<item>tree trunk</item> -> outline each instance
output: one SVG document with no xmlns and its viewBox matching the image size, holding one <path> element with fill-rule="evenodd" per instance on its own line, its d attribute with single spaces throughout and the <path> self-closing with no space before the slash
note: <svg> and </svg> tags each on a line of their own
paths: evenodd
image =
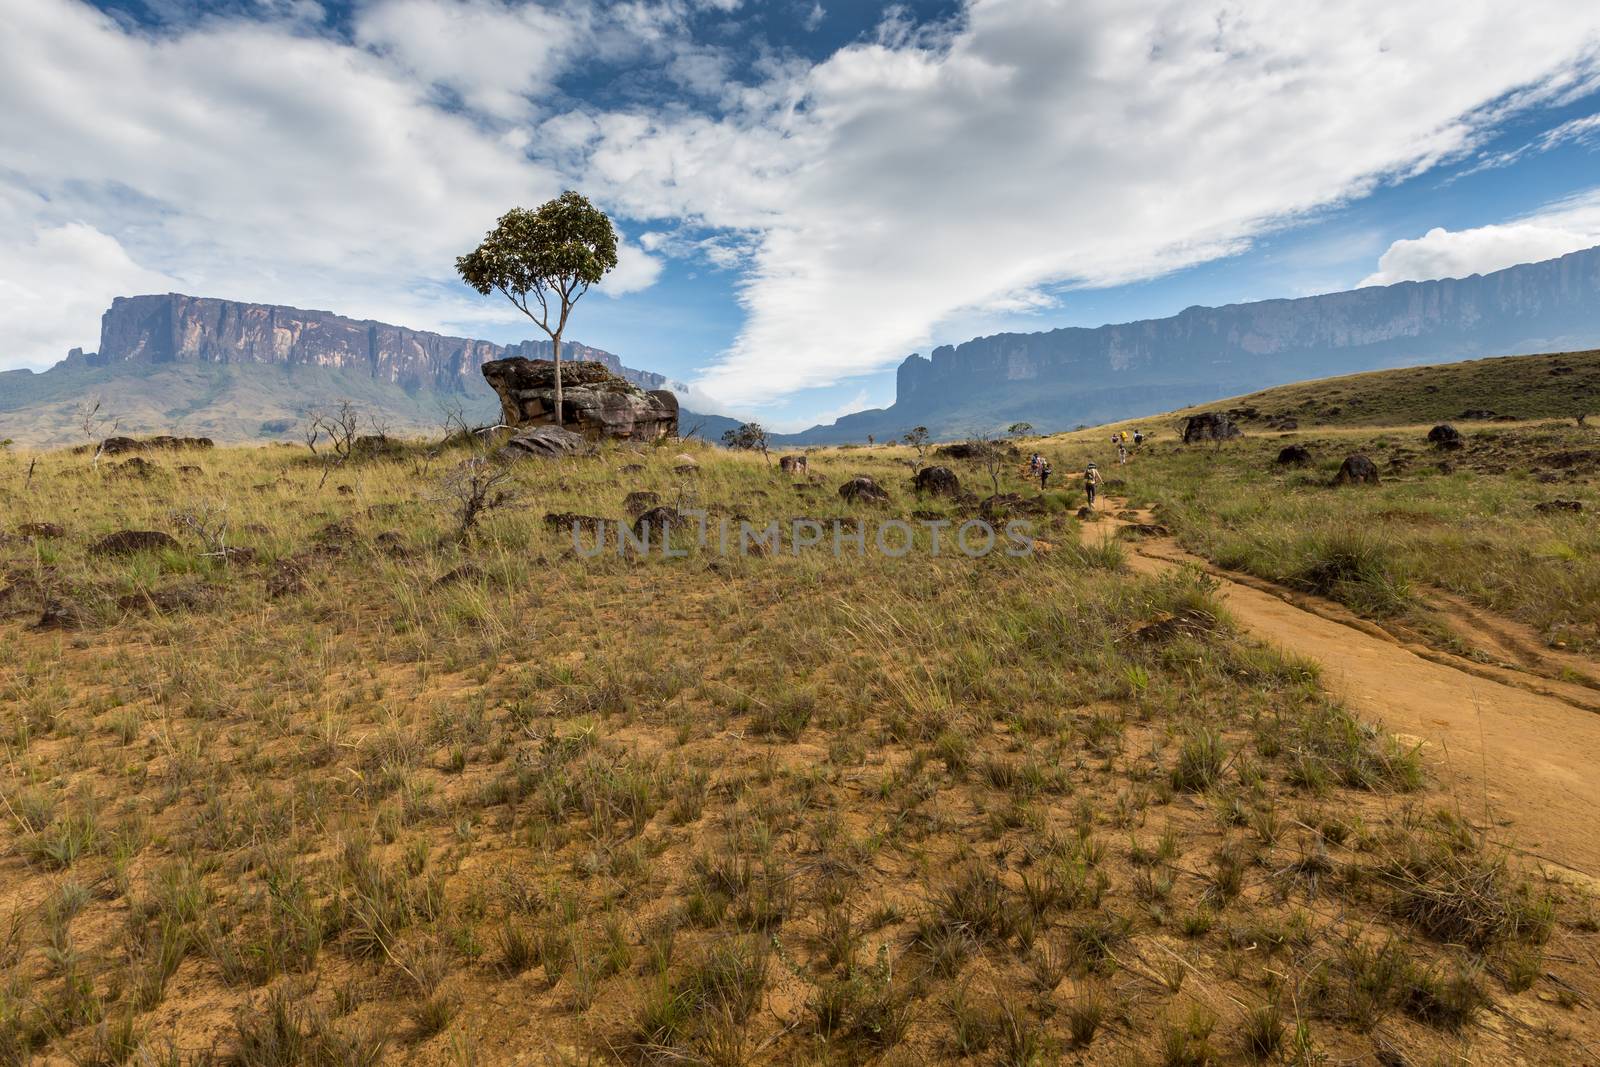
<svg viewBox="0 0 1600 1067">
<path fill-rule="evenodd" d="M 552 336 L 555 389 L 555 422 L 557 427 L 563 427 L 564 408 L 561 365 L 561 335 L 559 331 Z"/>
</svg>

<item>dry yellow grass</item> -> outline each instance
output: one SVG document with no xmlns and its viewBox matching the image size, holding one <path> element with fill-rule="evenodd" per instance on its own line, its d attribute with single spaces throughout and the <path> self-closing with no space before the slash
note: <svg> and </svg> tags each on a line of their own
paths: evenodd
<svg viewBox="0 0 1600 1067">
<path fill-rule="evenodd" d="M 1024 558 L 911 555 L 791 554 L 581 559 L 547 512 L 620 517 L 629 491 L 753 520 L 967 514 L 968 504 L 915 498 L 902 449 L 819 451 L 799 488 L 758 457 L 700 451 L 698 472 L 678 472 L 673 448 L 515 467 L 520 506 L 495 512 L 463 543 L 436 488 L 463 455 L 413 449 L 323 475 L 301 452 L 280 448 L 159 457 L 148 476 L 62 454 L 0 459 L 5 525 L 60 523 L 64 536 L 2 544 L 1 626 L 0 1057 L 13 1061 L 284 1064 L 581 1062 L 764 1063 L 1329 1062 L 1404 1054 L 1407 1062 L 1579 1062 L 1591 1057 L 1594 911 L 1577 889 L 1533 881 L 1439 804 L 1412 754 L 1350 718 L 1319 690 L 1314 665 L 1288 661 L 1238 636 L 1200 576 L 1134 578 L 1114 548 L 1081 548 L 1069 493 L 1050 496 L 1036 522 L 1053 549 Z M 90 555 L 93 540 L 120 528 L 170 531 L 178 547 L 116 558 Z M 880 509 L 846 507 L 834 487 L 859 472 L 876 476 L 893 498 Z M 226 544 L 255 554 L 225 561 L 193 531 L 227 522 Z M 68 628 L 35 629 L 47 601 Z"/>
</svg>

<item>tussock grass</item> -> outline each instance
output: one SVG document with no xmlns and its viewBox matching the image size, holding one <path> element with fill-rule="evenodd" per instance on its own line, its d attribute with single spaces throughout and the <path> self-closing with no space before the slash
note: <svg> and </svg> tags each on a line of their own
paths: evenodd
<svg viewBox="0 0 1600 1067">
<path fill-rule="evenodd" d="M 1360 1059 L 1391 1038 L 1441 1055 L 1470 1040 L 1490 1059 L 1509 1047 L 1471 1022 L 1494 999 L 1539 996 L 1547 967 L 1583 990 L 1588 977 L 1544 945 L 1587 934 L 1513 862 L 1397 837 L 1433 799 L 1416 757 L 1329 701 L 1312 666 L 1242 640 L 1204 575 L 1134 576 L 1121 547 L 1081 548 L 1077 523 L 1058 499 L 1035 516 L 1051 549 L 1032 558 L 931 556 L 925 531 L 906 559 L 810 552 L 726 557 L 691 544 L 681 559 L 578 555 L 546 512 L 620 517 L 630 491 L 722 515 L 872 519 L 834 494 L 844 477 L 868 472 L 892 493 L 885 517 L 927 511 L 964 519 L 966 504 L 914 496 L 904 449 L 820 451 L 809 458 L 820 483 L 791 482 L 758 457 L 698 451 L 699 473 L 675 471 L 675 447 L 514 469 L 520 508 L 491 513 L 465 542 L 429 490 L 460 457 L 411 447 L 341 469 L 318 491 L 322 470 L 293 449 L 225 450 L 200 456 L 203 474 L 133 480 L 70 456 L 44 455 L 27 490 L 17 469 L 0 469 L 0 498 L 19 521 L 64 521 L 64 539 L 0 544 L 5 640 L 0 641 L 0 796 L 8 850 L 0 880 L 0 1053 L 9 1061 L 208 1062 L 188 1035 L 220 1035 L 214 1058 L 234 1063 L 502 1062 L 535 1036 L 583 1062 L 1050 1062 L 1067 1049 L 1092 1061 L 1203 1062 L 1236 1056 Z M 173 530 L 180 548 L 122 558 L 90 557 L 92 539 L 119 528 Z M 255 559 L 210 557 L 171 515 L 205 505 Z M 167 588 L 198 580 L 216 588 L 203 602 L 150 610 Z M 74 628 L 35 630 L 45 596 L 75 605 Z M 1328 589 L 1369 587 L 1362 566 L 1341 564 Z M 1350 945 L 1395 945 L 1370 960 Z M 1001 488 L 1032 493 L 1011 471 Z"/>
</svg>

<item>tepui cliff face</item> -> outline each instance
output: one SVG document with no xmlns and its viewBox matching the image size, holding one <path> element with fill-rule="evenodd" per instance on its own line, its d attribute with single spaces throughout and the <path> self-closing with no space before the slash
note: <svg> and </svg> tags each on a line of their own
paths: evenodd
<svg viewBox="0 0 1600 1067">
<path fill-rule="evenodd" d="M 367 320 L 356 320 L 329 312 L 173 294 L 117 297 L 103 316 L 99 352 L 85 355 L 80 349 L 69 353 L 67 365 L 91 365 L 192 363 L 309 366 L 361 374 L 408 389 L 463 393 L 482 390 L 481 365 L 508 357 L 549 358 L 551 346 L 548 340 L 504 346 L 486 341 L 449 336 Z M 580 344 L 563 342 L 563 359 L 595 361 L 647 388 L 659 388 L 666 380 L 659 375 L 625 369 L 616 355 Z"/>
<path fill-rule="evenodd" d="M 1468 278 L 1402 283 L 1294 299 L 1277 299 L 1212 308 L 1194 306 L 1172 317 L 1097 327 L 987 336 L 907 358 L 897 370 L 896 404 L 887 409 L 859 413 L 799 435 L 802 440 L 818 442 L 896 435 L 921 422 L 940 432 L 994 431 L 1017 419 L 1056 429 L 1180 407 L 1301 379 L 1481 356 L 1588 348 L 1600 345 L 1600 247 Z"/>
</svg>

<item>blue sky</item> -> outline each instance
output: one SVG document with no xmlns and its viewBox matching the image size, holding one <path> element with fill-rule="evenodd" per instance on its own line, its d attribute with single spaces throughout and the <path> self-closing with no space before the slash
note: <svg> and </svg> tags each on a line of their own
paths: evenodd
<svg viewBox="0 0 1600 1067">
<path fill-rule="evenodd" d="M 367 0 L 341 4 L 296 0 L 0 0 L 0 288 L 0 366 L 47 367 L 71 345 L 94 347 L 99 313 L 115 294 L 170 290 L 304 306 L 505 341 L 534 335 L 510 309 L 460 287 L 450 267 L 504 209 L 578 187 L 611 212 L 624 236 L 623 265 L 579 307 L 569 335 L 692 384 L 696 403 L 792 428 L 893 399 L 893 367 L 907 354 L 986 333 L 1125 321 L 1218 304 L 1489 270 L 1600 242 L 1600 9 L 1567 0 L 1406 4 L 1239 0 L 1212 8 L 1160 0 L 982 0 L 893 4 L 815 0 Z"/>
</svg>

